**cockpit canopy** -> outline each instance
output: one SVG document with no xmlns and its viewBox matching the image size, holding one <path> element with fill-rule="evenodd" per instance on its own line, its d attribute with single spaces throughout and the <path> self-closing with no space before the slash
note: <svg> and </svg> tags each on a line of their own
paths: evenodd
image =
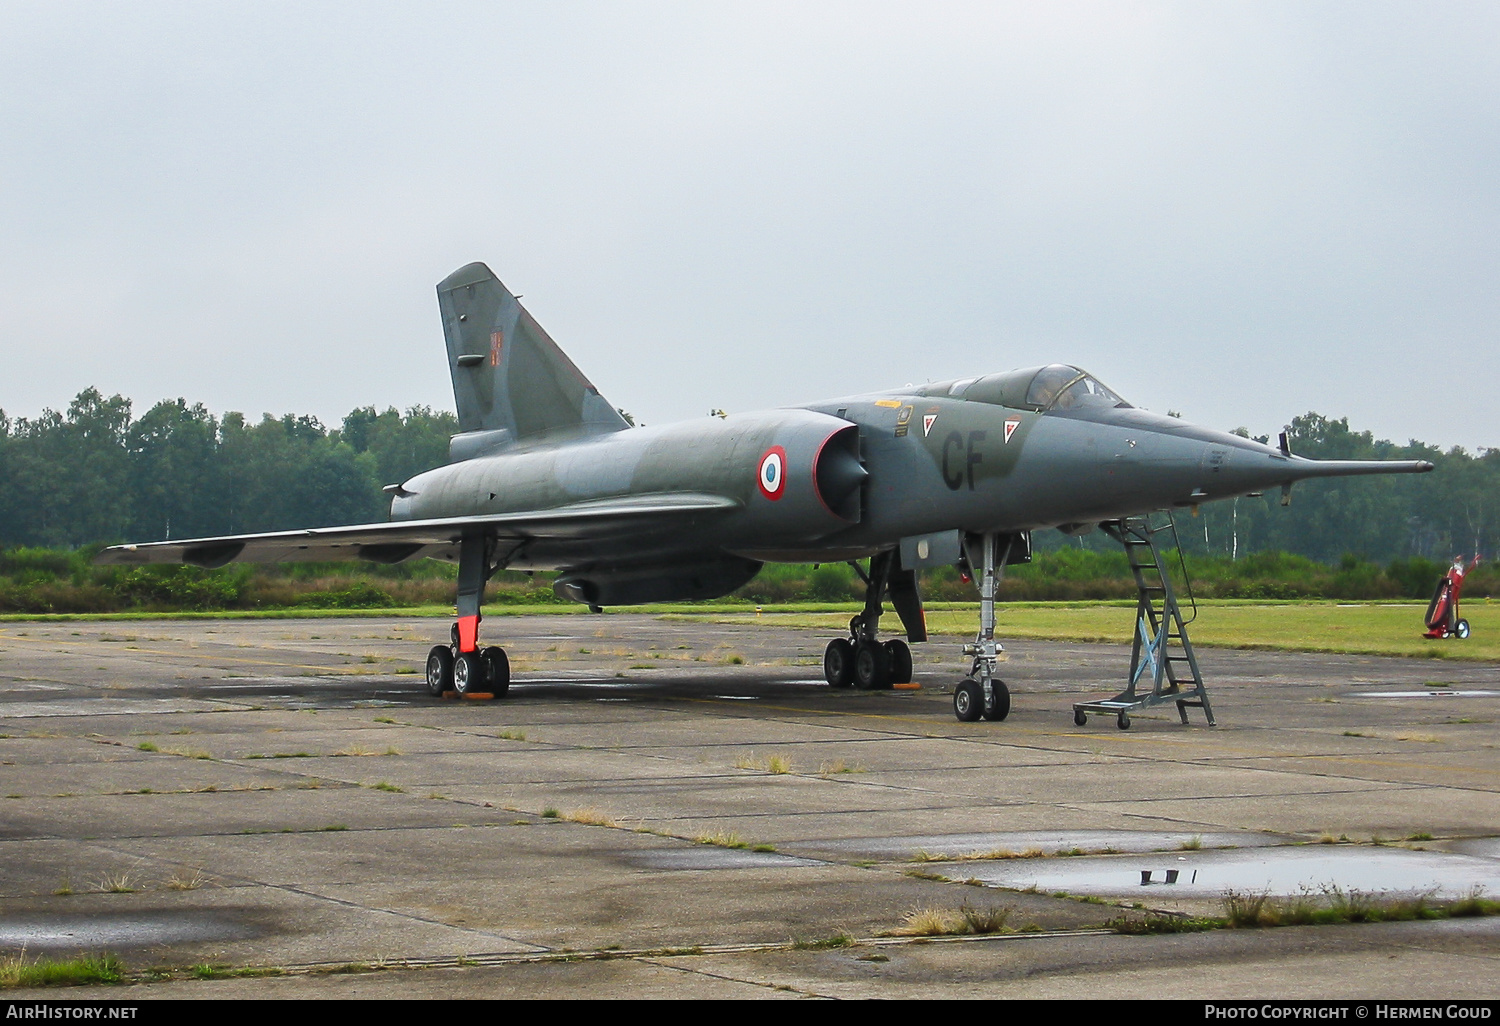
<svg viewBox="0 0 1500 1026">
<path fill-rule="evenodd" d="M 1053 364 L 1040 369 L 1031 380 L 1026 397 L 1026 403 L 1044 409 L 1071 409 L 1089 406 L 1103 406 L 1111 408 L 1129 407 L 1128 403 L 1092 376 L 1074 366 Z"/>
<path fill-rule="evenodd" d="M 925 395 L 946 395 L 966 400 L 1044 412 L 1078 410 L 1088 408 L 1129 408 L 1130 404 L 1085 371 L 1071 365 L 1053 364 L 928 386 L 922 390 Z"/>
</svg>

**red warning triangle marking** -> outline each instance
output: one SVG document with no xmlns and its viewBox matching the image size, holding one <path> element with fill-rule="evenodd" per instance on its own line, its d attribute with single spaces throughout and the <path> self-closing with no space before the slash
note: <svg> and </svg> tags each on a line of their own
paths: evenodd
<svg viewBox="0 0 1500 1026">
<path fill-rule="evenodd" d="M 1006 444 L 1010 441 L 1011 437 L 1020 424 L 1020 418 L 1008 418 L 1004 423 L 1004 440 Z"/>
<path fill-rule="evenodd" d="M 937 413 L 929 413 L 924 415 L 923 419 L 924 433 L 924 437 L 930 434 L 931 429 L 937 418 Z"/>
</svg>

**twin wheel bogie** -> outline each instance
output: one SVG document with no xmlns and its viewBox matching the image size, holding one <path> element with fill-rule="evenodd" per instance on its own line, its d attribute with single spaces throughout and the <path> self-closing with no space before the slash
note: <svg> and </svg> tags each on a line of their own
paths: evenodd
<svg viewBox="0 0 1500 1026">
<path fill-rule="evenodd" d="M 877 690 L 912 682 L 913 666 L 910 649 L 904 641 L 893 639 L 882 643 L 872 639 L 853 640 L 840 637 L 829 643 L 825 651 L 824 666 L 826 680 L 834 688 L 845 688 L 854 686 L 861 690 Z"/>
<path fill-rule="evenodd" d="M 1007 687 L 1001 679 L 993 678 L 989 681 L 990 687 L 986 688 L 982 682 L 971 677 L 963 680 L 955 688 L 953 701 L 955 717 L 960 721 L 973 722 L 982 719 L 996 721 L 1004 720 L 1010 712 L 1010 695 Z"/>
<path fill-rule="evenodd" d="M 501 698 L 508 690 L 510 679 L 510 668 L 508 658 L 503 648 L 493 646 L 467 653 L 455 653 L 453 645 L 437 645 L 430 650 L 426 665 L 426 681 L 429 692 L 435 697 L 440 697 L 451 690 L 462 697 L 474 694 L 490 694 Z"/>
</svg>

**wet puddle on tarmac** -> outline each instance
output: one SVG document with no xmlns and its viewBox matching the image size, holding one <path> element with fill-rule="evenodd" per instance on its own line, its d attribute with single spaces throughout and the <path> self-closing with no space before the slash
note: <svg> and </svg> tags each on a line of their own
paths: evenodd
<svg viewBox="0 0 1500 1026">
<path fill-rule="evenodd" d="M 684 850 L 664 850 L 628 853 L 625 857 L 626 862 L 641 868 L 673 870 L 714 870 L 737 869 L 787 868 L 826 865 L 820 861 L 773 853 L 705 846 Z"/>
<path fill-rule="evenodd" d="M 218 703 L 183 697 L 168 699 L 130 699 L 96 698 L 63 699 L 52 701 L 17 701 L 0 703 L 0 718 L 33 718 L 38 717 L 160 714 L 216 711 L 224 707 Z"/>
<path fill-rule="evenodd" d="M 1438 897 L 1458 898 L 1477 892 L 1500 895 L 1500 838 L 1479 838 L 1454 842 L 1452 852 L 1363 845 L 1288 844 L 1283 836 L 1249 832 L 1184 832 L 1065 830 L 921 835 L 808 840 L 794 845 L 800 853 L 891 862 L 911 860 L 951 879 L 973 880 L 997 887 L 1104 897 L 1142 899 L 1147 895 L 1216 898 L 1228 891 L 1292 896 L 1337 888 L 1365 892 L 1434 892 Z"/>
<path fill-rule="evenodd" d="M 73 950 L 113 946 L 141 946 L 249 938 L 257 932 L 217 914 L 198 912 L 160 912 L 89 915 L 39 915 L 12 919 L 0 917 L 0 948 L 19 948 L 29 951 L 64 949 Z"/>
<path fill-rule="evenodd" d="M 1289 896 L 1340 889 L 1346 891 L 1419 893 L 1432 892 L 1438 897 L 1459 898 L 1475 892 L 1500 893 L 1500 860 L 1471 855 L 1358 845 L 1303 845 L 1253 849 L 1181 851 L 1143 854 L 949 863 L 965 877 L 998 887 L 1109 897 L 1218 897 L 1229 891 Z"/>
<path fill-rule="evenodd" d="M 1483 690 L 1431 689 L 1433 690 L 1415 691 L 1359 692 L 1349 693 L 1344 697 L 1359 698 L 1423 698 L 1446 697 L 1493 697 L 1500 696 L 1500 691 Z"/>
<path fill-rule="evenodd" d="M 1053 830 L 920 835 L 813 840 L 798 843 L 800 847 L 847 856 L 864 857 L 880 860 L 913 858 L 920 853 L 960 856 L 994 852 L 1054 854 L 1062 853 L 1157 852 L 1181 849 L 1185 844 L 1208 848 L 1273 846 L 1285 841 L 1271 835 L 1248 832 L 1212 832 L 1198 833 L 1155 831 Z"/>
</svg>

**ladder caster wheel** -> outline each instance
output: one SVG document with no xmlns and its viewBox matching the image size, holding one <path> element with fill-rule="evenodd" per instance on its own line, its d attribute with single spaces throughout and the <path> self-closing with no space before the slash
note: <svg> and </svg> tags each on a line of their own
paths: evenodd
<svg viewBox="0 0 1500 1026">
<path fill-rule="evenodd" d="M 1118 714 L 1117 725 L 1120 730 L 1129 730 L 1131 723 L 1129 715 L 1126 712 L 1122 711 Z"/>
<path fill-rule="evenodd" d="M 1087 715 L 1081 710 L 1074 710 L 1073 721 L 1076 726 L 1082 727 L 1086 725 L 1087 721 Z"/>
</svg>

